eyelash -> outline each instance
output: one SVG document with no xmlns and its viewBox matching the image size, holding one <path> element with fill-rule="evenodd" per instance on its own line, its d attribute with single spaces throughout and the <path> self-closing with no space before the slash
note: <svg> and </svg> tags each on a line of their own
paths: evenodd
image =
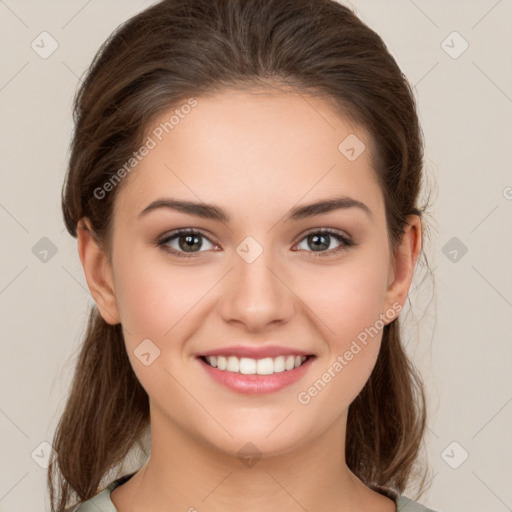
<svg viewBox="0 0 512 512">
<path fill-rule="evenodd" d="M 356 244 L 348 238 L 336 231 L 326 228 L 311 231 L 307 233 L 300 239 L 298 243 L 302 242 L 307 237 L 314 234 L 327 234 L 331 236 L 341 243 L 340 247 L 323 251 L 305 251 L 312 253 L 313 257 L 328 257 L 348 249 Z M 169 248 L 166 244 L 170 241 L 184 234 L 190 234 L 199 235 L 215 245 L 207 236 L 200 231 L 190 228 L 185 228 L 183 229 L 179 229 L 172 232 L 156 243 L 157 246 L 162 248 L 166 252 L 177 256 L 178 257 L 189 258 L 199 256 L 203 251 L 199 251 L 195 253 L 187 253 Z"/>
</svg>

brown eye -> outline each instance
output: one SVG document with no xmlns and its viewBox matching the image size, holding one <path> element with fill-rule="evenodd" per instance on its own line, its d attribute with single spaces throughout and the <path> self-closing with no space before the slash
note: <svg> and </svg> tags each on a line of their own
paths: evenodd
<svg viewBox="0 0 512 512">
<path fill-rule="evenodd" d="M 308 252 L 316 253 L 315 256 L 319 256 L 330 255 L 346 249 L 351 246 L 354 245 L 352 241 L 340 233 L 329 230 L 319 230 L 317 231 L 311 232 L 305 236 L 302 240 L 305 240 L 306 250 Z M 339 245 L 334 248 L 331 246 L 333 239 L 338 242 Z M 307 248 L 311 248 L 311 250 L 307 250 Z"/>
<path fill-rule="evenodd" d="M 158 242 L 158 245 L 168 252 L 180 256 L 188 257 L 189 256 L 194 256 L 198 253 L 204 252 L 206 251 L 200 251 L 204 244 L 203 240 L 205 240 L 214 247 L 214 245 L 205 235 L 197 231 L 190 229 L 184 229 L 173 232 Z M 177 246 L 174 242 L 178 242 Z"/>
</svg>

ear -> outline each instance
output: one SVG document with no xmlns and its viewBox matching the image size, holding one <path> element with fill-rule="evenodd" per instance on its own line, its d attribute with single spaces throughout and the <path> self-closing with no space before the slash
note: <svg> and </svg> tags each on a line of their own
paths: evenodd
<svg viewBox="0 0 512 512">
<path fill-rule="evenodd" d="M 84 217 L 79 221 L 77 226 L 78 248 L 79 255 L 89 289 L 104 320 L 109 324 L 114 325 L 120 323 L 120 319 L 114 290 L 112 269 L 106 254 L 94 237 L 89 219 Z"/>
<path fill-rule="evenodd" d="M 421 218 L 417 215 L 409 215 L 407 218 L 407 224 L 403 234 L 393 253 L 393 260 L 388 283 L 385 302 L 387 308 L 395 309 L 398 302 L 403 309 L 410 288 L 416 263 L 420 253 L 422 245 L 422 236 L 423 232 Z"/>
</svg>

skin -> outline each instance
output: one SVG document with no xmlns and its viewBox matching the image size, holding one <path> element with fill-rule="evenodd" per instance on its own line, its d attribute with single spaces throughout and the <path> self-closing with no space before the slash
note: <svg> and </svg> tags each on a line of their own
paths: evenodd
<svg viewBox="0 0 512 512">
<path fill-rule="evenodd" d="M 301 404 L 296 396 L 310 387 L 362 332 L 394 305 L 404 306 L 421 246 L 421 220 L 411 215 L 401 242 L 393 253 L 389 245 L 383 196 L 370 162 L 372 142 L 365 129 L 352 127 L 321 99 L 293 93 L 256 90 L 228 91 L 197 99 L 198 104 L 137 166 L 125 180 L 115 203 L 111 262 L 85 229 L 79 229 L 79 254 L 91 293 L 105 321 L 113 324 L 122 323 L 127 351 L 136 375 L 150 397 L 152 447 L 150 459 L 132 479 L 112 492 L 111 500 L 120 512 L 225 511 L 395 511 L 395 504 L 390 499 L 366 487 L 345 465 L 345 433 L 348 406 L 367 382 L 379 352 L 381 331 L 307 404 Z M 273 394 L 247 396 L 223 387 L 209 377 L 195 357 L 203 351 L 239 344 L 256 345 L 276 344 L 303 349 L 316 356 L 305 377 Z M 138 218 L 139 213 L 151 202 L 163 196 L 216 204 L 232 217 L 226 223 L 164 208 Z M 342 195 L 362 201 L 371 211 L 371 217 L 359 208 L 340 209 L 296 221 L 281 221 L 292 207 Z M 179 258 L 154 243 L 177 228 L 195 228 L 207 236 L 191 258 Z M 342 243 L 330 236 L 324 241 L 328 246 L 317 252 L 306 236 L 321 228 L 331 228 L 352 239 L 356 245 L 334 252 Z M 338 144 L 353 132 L 368 148 L 354 161 L 349 161 L 338 149 Z M 133 354 L 138 345 L 148 337 L 160 349 L 160 355 L 147 367 Z M 250 264 L 235 251 L 247 236 L 253 237 L 264 251 Z M 263 456 L 251 468 L 240 462 L 237 452 L 250 441 Z M 167 244 L 179 252 L 179 237 Z M 171 115 L 167 113 L 154 121 L 156 126 Z M 330 256 L 314 256 L 322 251 Z"/>
</svg>

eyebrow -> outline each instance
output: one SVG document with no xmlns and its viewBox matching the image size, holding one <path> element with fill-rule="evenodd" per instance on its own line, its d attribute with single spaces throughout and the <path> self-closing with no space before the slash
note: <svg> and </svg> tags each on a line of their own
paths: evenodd
<svg viewBox="0 0 512 512">
<path fill-rule="evenodd" d="M 360 201 L 346 196 L 342 196 L 323 200 L 308 204 L 294 207 L 284 216 L 284 222 L 295 221 L 302 219 L 307 218 L 337 210 L 344 210 L 356 208 L 364 212 L 368 217 L 373 218 L 373 214 L 368 206 Z M 139 217 L 140 218 L 157 209 L 164 208 L 170 209 L 208 219 L 224 222 L 226 223 L 230 221 L 230 215 L 219 207 L 213 204 L 202 203 L 174 199 L 170 198 L 161 198 L 152 202 L 140 212 Z"/>
</svg>

